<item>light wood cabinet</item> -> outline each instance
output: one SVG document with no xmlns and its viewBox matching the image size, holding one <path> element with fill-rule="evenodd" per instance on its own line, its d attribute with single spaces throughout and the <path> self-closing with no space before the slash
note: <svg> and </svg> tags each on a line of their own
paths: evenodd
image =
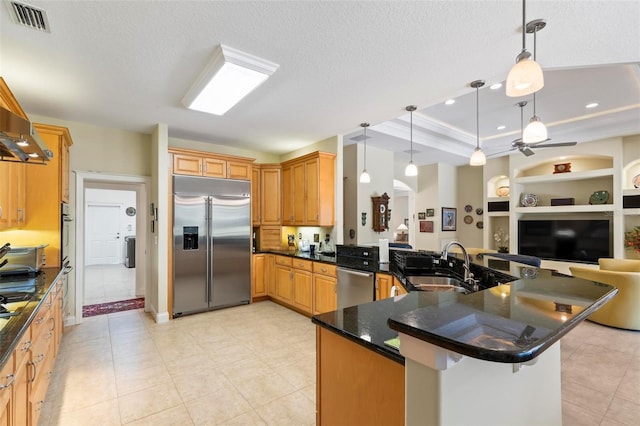
<svg viewBox="0 0 640 426">
<path fill-rule="evenodd" d="M 265 267 L 266 269 L 265 274 L 267 294 L 271 297 L 275 297 L 276 292 L 275 287 L 275 255 L 271 254 L 265 254 L 266 260 L 265 259 L 266 264 Z"/>
<path fill-rule="evenodd" d="M 261 225 L 281 225 L 281 169 L 280 165 L 264 164 L 261 166 L 260 183 L 261 193 L 260 198 L 261 214 Z"/>
<path fill-rule="evenodd" d="M 318 326 L 316 328 L 317 368 L 316 422 L 317 426 L 330 425 L 383 425 L 388 426 L 405 424 L 405 366 L 338 334 Z"/>
<path fill-rule="evenodd" d="M 252 223 L 255 227 L 261 224 L 261 205 L 260 170 L 260 165 L 253 165 L 252 169 L 251 190 L 251 201 L 252 219 Z"/>
<path fill-rule="evenodd" d="M 265 260 L 266 262 L 265 254 L 253 254 L 252 277 L 252 298 L 254 297 L 265 296 L 267 293 L 265 278 Z"/>
<path fill-rule="evenodd" d="M 397 295 L 407 294 L 408 293 L 407 291 L 397 278 L 394 275 L 393 280 L 393 284 L 397 289 Z"/>
<path fill-rule="evenodd" d="M 393 284 L 393 278 L 391 275 L 382 273 L 376 273 L 376 284 L 375 282 L 376 290 L 376 300 L 384 299 L 390 297 L 391 288 Z"/>
<path fill-rule="evenodd" d="M 293 262 L 292 278 L 293 276 L 293 295 L 292 302 L 295 307 L 307 313 L 312 313 L 312 288 L 313 284 L 312 273 L 312 268 L 313 262 L 307 260 L 295 259 Z"/>
<path fill-rule="evenodd" d="M 46 166 L 26 166 L 26 223 L 24 229 L 38 231 L 38 243 L 49 244 L 44 250 L 48 267 L 60 267 L 60 262 L 61 202 L 68 200 L 69 186 L 69 159 L 68 152 L 73 143 L 68 128 L 36 123 L 34 127 L 49 149 L 55 153 Z M 36 241 L 25 241 L 21 244 L 32 244 Z"/>
<path fill-rule="evenodd" d="M 168 151 L 173 155 L 173 174 L 199 176 L 221 178 L 245 180 L 251 180 L 253 159 L 216 154 L 212 154 L 196 151 L 173 148 Z"/>
<path fill-rule="evenodd" d="M 8 426 L 12 424 L 13 418 L 13 386 L 15 382 L 15 370 L 14 357 L 13 353 L 0 372 L 0 426 Z"/>
<path fill-rule="evenodd" d="M 275 270 L 275 297 L 278 299 L 290 304 L 292 299 L 292 271 L 291 267 L 284 266 L 276 263 Z"/>
<path fill-rule="evenodd" d="M 337 309 L 337 270 L 335 265 L 327 264 L 318 262 L 314 262 L 313 269 L 313 314 L 318 314 L 333 311 Z"/>
<path fill-rule="evenodd" d="M 290 225 L 325 226 L 334 226 L 334 216 L 335 154 L 315 152 L 283 163 L 282 188 L 283 224 Z"/>
<path fill-rule="evenodd" d="M 24 163 L 10 162 L 0 162 L 0 181 L 4 183 L 4 187 L 0 194 L 0 229 L 15 228 L 22 228 L 26 222 L 26 171 Z"/>
</svg>

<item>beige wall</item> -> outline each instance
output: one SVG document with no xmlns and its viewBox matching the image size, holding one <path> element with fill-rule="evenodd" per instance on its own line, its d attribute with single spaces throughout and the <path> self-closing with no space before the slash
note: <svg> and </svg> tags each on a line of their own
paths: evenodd
<svg viewBox="0 0 640 426">
<path fill-rule="evenodd" d="M 358 238 L 358 232 L 360 228 L 360 220 L 358 208 L 357 197 L 359 173 L 357 156 L 358 154 L 358 144 L 352 144 L 343 148 L 343 172 L 344 176 L 343 183 L 344 205 L 343 211 L 344 217 L 344 238 L 343 242 L 348 245 L 357 244 Z M 355 234 L 353 238 L 349 234 L 349 230 L 354 230 Z"/>
<path fill-rule="evenodd" d="M 466 247 L 474 247 L 478 248 L 483 247 L 483 230 L 478 228 L 476 225 L 478 221 L 482 221 L 483 216 L 475 213 L 476 208 L 486 208 L 483 204 L 483 172 L 482 167 L 468 166 L 461 166 L 457 168 L 457 180 L 459 184 L 457 187 L 457 210 L 458 216 L 457 231 L 457 239 Z M 465 224 L 464 217 L 470 215 L 474 221 L 470 224 Z M 465 212 L 464 208 L 467 204 L 472 206 L 472 212 Z"/>
<path fill-rule="evenodd" d="M 243 149 L 235 147 L 189 140 L 176 138 L 169 138 L 168 141 L 169 147 L 189 149 L 213 153 L 237 156 L 255 159 L 255 163 L 277 163 L 281 161 L 278 155 Z"/>
</svg>

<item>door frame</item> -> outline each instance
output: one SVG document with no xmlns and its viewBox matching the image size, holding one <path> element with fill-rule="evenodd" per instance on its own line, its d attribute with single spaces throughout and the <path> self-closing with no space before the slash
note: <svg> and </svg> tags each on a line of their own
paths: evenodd
<svg viewBox="0 0 640 426">
<path fill-rule="evenodd" d="M 149 176 L 122 175 L 79 171 L 75 171 L 76 177 L 75 206 L 76 225 L 75 230 L 75 266 L 74 270 L 75 288 L 75 318 L 69 318 L 65 321 L 66 325 L 80 324 L 82 320 L 84 270 L 85 236 L 85 197 L 84 193 L 85 187 L 94 187 L 101 184 L 106 185 L 120 186 L 124 189 L 136 192 L 136 229 L 137 241 L 145 243 L 136 245 L 136 283 L 143 283 L 145 291 L 145 312 L 149 312 L 149 298 L 150 284 L 148 278 L 150 274 L 149 267 L 149 225 L 150 217 L 147 213 L 149 205 L 148 201 L 151 188 L 151 180 Z"/>
</svg>

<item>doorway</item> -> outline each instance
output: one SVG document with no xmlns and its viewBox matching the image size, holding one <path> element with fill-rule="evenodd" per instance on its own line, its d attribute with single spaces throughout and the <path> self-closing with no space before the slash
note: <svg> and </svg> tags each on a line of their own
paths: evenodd
<svg viewBox="0 0 640 426">
<path fill-rule="evenodd" d="M 148 262 L 147 257 L 148 220 L 147 189 L 150 183 L 148 177 L 109 175 L 85 172 L 76 172 L 76 215 L 78 219 L 76 229 L 75 324 L 82 322 L 83 311 L 89 316 L 145 306 L 145 298 L 147 291 Z M 90 304 L 91 309 L 82 309 Z"/>
<path fill-rule="evenodd" d="M 83 316 L 95 315 L 138 305 L 143 301 L 134 299 L 144 299 L 144 291 L 137 291 L 136 282 L 135 263 L 128 261 L 135 258 L 136 214 L 136 191 L 127 189 L 105 188 L 101 183 L 100 188 L 95 188 L 89 183 L 85 188 L 85 238 Z"/>
</svg>

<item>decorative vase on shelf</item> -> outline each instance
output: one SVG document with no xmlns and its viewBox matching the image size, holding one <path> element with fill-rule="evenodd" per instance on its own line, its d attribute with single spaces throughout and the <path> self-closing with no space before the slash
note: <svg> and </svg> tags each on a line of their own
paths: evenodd
<svg viewBox="0 0 640 426">
<path fill-rule="evenodd" d="M 596 191 L 590 196 L 589 200 L 589 204 L 593 205 L 600 204 L 606 204 L 609 198 L 609 192 L 606 190 L 599 190 L 601 191 Z"/>
<path fill-rule="evenodd" d="M 527 193 L 522 195 L 520 202 L 521 201 L 522 206 L 527 207 L 533 207 L 537 206 L 538 202 L 538 196 L 534 194 Z"/>
</svg>

